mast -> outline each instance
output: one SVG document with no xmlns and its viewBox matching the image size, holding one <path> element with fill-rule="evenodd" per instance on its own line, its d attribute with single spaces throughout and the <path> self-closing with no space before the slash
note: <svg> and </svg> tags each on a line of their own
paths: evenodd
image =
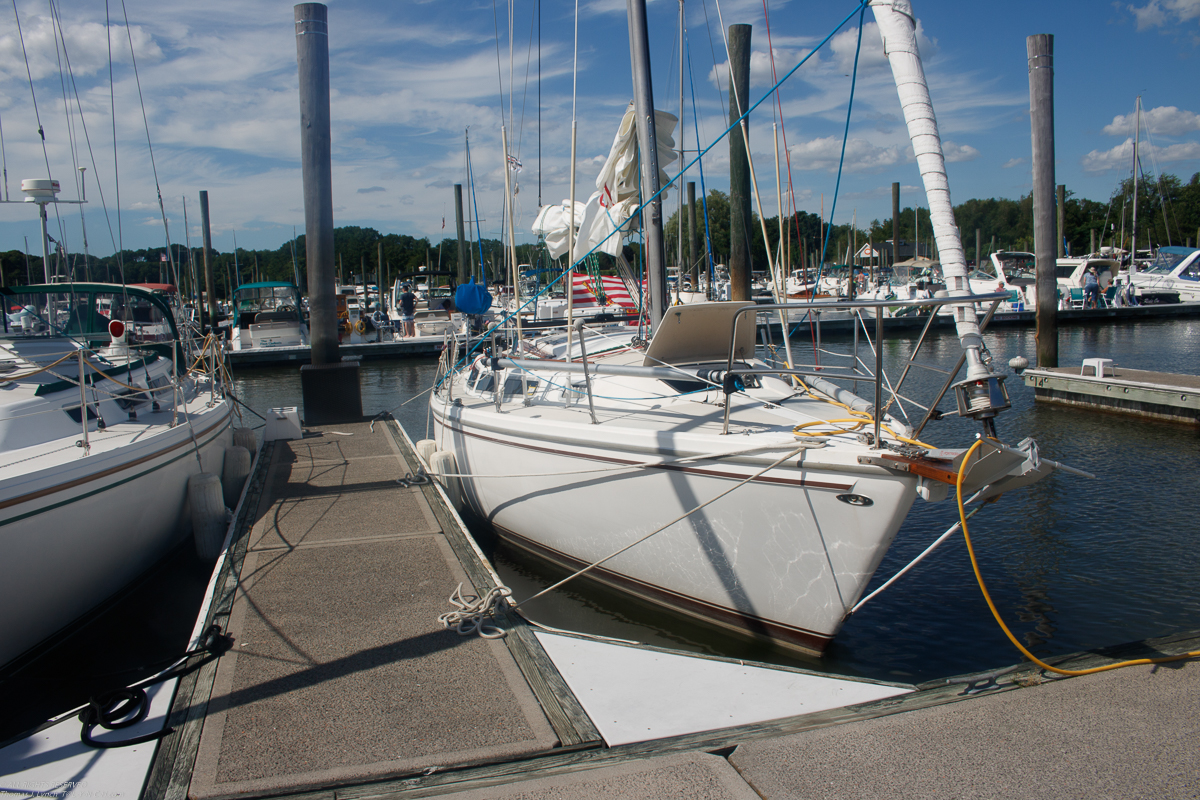
<svg viewBox="0 0 1200 800">
<path fill-rule="evenodd" d="M 1137 252 L 1137 202 L 1139 175 L 1140 170 L 1139 159 L 1140 109 L 1140 94 L 1136 99 L 1135 114 L 1135 130 L 1133 156 L 1133 189 L 1131 253 L 1129 269 L 1129 275 L 1137 274 L 1136 256 Z"/>
<path fill-rule="evenodd" d="M 648 299 L 647 308 L 652 329 L 656 330 L 666 308 L 666 283 L 661 198 L 657 196 L 659 189 L 659 167 L 652 86 L 645 0 L 627 0 L 637 137 L 641 156 L 643 199 L 653 198 L 642 214 L 644 228 Z"/>
</svg>

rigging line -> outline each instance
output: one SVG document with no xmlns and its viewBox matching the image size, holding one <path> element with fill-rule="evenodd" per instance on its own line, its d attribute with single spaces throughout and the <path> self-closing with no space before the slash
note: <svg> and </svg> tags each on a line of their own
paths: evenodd
<svg viewBox="0 0 1200 800">
<path fill-rule="evenodd" d="M 83 131 L 89 155 L 96 178 L 97 187 L 110 236 L 114 249 L 117 249 L 116 239 L 109 214 L 98 167 L 86 124 L 86 118 L 83 112 L 82 105 L 70 60 L 69 53 L 66 47 L 64 38 L 63 53 L 67 66 L 67 74 L 70 80 L 77 110 L 80 118 L 80 125 Z"/>
<path fill-rule="evenodd" d="M 0 164 L 2 164 L 4 189 L 4 200 L 9 202 L 8 176 L 7 171 L 6 153 L 3 141 L 2 116 L 0 114 Z"/>
<path fill-rule="evenodd" d="M 60 35 L 61 29 L 53 0 L 50 0 L 49 5 L 51 16 L 51 25 L 56 47 L 56 61 L 58 68 L 64 104 L 64 114 L 66 122 L 68 144 L 72 162 L 73 174 L 77 197 L 81 196 L 80 189 L 78 166 L 78 152 L 75 141 L 74 128 L 71 118 L 65 79 L 63 73 L 63 58 L 60 46 Z M 67 263 L 66 229 L 57 202 L 55 208 L 55 218 L 60 236 L 61 256 L 64 267 L 68 272 L 68 278 L 73 279 L 71 267 Z"/>
<path fill-rule="evenodd" d="M 146 134 L 148 149 L 156 188 L 156 192 L 164 227 L 164 233 L 167 243 L 168 260 L 170 269 L 174 268 L 173 258 L 171 252 L 169 230 L 156 165 L 150 134 L 144 100 L 131 32 L 125 4 L 125 0 L 121 0 L 122 11 L 128 40 L 130 48 L 131 58 Z"/>
<path fill-rule="evenodd" d="M 109 10 L 109 1 L 105 1 L 106 18 L 106 34 L 110 91 L 110 111 L 112 124 L 114 167 L 114 177 L 116 208 L 115 213 L 117 221 L 117 248 L 116 259 L 123 286 L 126 282 L 123 264 L 123 234 L 121 222 L 118 155 L 115 110 L 115 94 L 113 70 L 111 31 L 111 20 Z"/>
<path fill-rule="evenodd" d="M 536 15 L 531 17 L 531 24 L 526 65 L 525 81 L 519 125 L 515 128 L 516 138 L 515 156 L 519 159 L 521 151 L 523 138 L 523 125 L 528 95 L 528 87 L 530 71 L 530 66 L 532 59 L 534 40 L 534 26 L 537 20 Z M 540 82 L 539 84 L 539 104 L 540 102 Z M 539 107 L 539 123 L 540 121 L 540 105 Z"/>
<path fill-rule="evenodd" d="M 40 118 L 32 76 L 17 7 L 16 0 L 13 0 L 13 8 L 20 42 L 28 79 L 36 120 L 48 177 L 50 177 L 50 168 L 44 130 Z"/>
<path fill-rule="evenodd" d="M 844 163 L 846 144 L 848 139 L 850 123 L 857 78 L 857 72 L 861 48 L 862 33 L 866 7 L 865 2 L 861 7 L 859 19 L 858 33 L 849 99 L 848 103 L 845 127 L 837 178 L 830 212 L 829 225 L 826 229 L 825 241 L 822 246 L 821 259 L 817 273 L 817 286 L 819 283 L 825 262 L 829 239 L 832 231 L 834 218 Z"/>
<path fill-rule="evenodd" d="M 500 49 L 500 42 L 501 40 L 499 30 L 498 13 L 496 5 L 496 0 L 493 0 L 493 11 L 496 55 L 497 61 L 497 74 L 499 94 L 499 104 L 501 111 L 501 116 L 503 119 L 504 97 L 504 89 Z"/>
<path fill-rule="evenodd" d="M 715 70 L 717 63 L 717 58 L 711 32 L 711 22 L 708 17 L 707 6 L 708 0 L 703 0 L 702 5 L 704 12 L 709 45 Z M 725 94 L 720 85 L 719 74 L 718 79 L 715 83 L 717 89 L 721 107 L 727 107 L 727 101 Z"/>
<path fill-rule="evenodd" d="M 832 31 L 793 67 L 757 101 L 751 105 L 740 117 L 732 122 L 719 137 L 707 147 L 698 151 L 694 159 L 682 167 L 680 172 L 663 184 L 657 192 L 630 212 L 630 220 L 642 213 L 648 204 L 652 202 L 671 187 L 687 169 L 698 162 L 729 133 L 745 119 L 781 85 L 825 45 L 856 13 L 864 12 L 871 0 L 860 0 L 859 5 L 839 23 L 835 26 Z M 580 258 L 574 261 L 573 265 L 579 263 L 620 230 L 619 228 L 609 234 Z"/>
</svg>

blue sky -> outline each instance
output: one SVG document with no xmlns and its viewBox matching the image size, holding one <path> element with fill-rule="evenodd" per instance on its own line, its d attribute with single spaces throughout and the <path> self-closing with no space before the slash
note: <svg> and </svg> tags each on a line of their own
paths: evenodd
<svg viewBox="0 0 1200 800">
<path fill-rule="evenodd" d="M 262 0 L 195 2 L 130 0 L 110 2 L 111 27 L 101 3 L 56 3 L 91 148 L 85 140 L 73 90 L 67 120 L 49 3 L 17 1 L 46 146 L 44 157 L 13 13 L 0 13 L 0 111 L 9 197 L 18 200 L 21 178 L 46 177 L 46 158 L 67 199 L 78 198 L 77 166 L 86 166 L 88 247 L 93 254 L 110 254 L 118 240 L 126 247 L 161 247 L 165 239 L 152 172 L 157 171 L 173 241 L 184 241 L 183 196 L 193 247 L 199 238 L 198 192 L 209 192 L 214 248 L 276 248 L 303 228 L 293 3 Z M 504 124 L 519 160 L 518 241 L 528 241 L 539 198 L 549 204 L 568 197 L 574 2 L 541 2 L 541 114 L 539 147 L 536 2 L 334 0 L 329 2 L 335 223 L 437 239 L 454 233 L 453 183 L 465 183 L 464 131 L 469 130 L 481 231 L 499 236 L 503 182 L 500 133 Z M 1080 196 L 1103 201 L 1131 170 L 1132 116 L 1136 95 L 1143 95 L 1144 166 L 1188 178 L 1200 168 L 1200 0 L 1136 0 L 1120 3 L 1016 0 L 992 3 L 913 0 L 926 70 L 947 153 L 953 199 L 1020 196 L 1031 189 L 1026 36 L 1054 33 L 1058 181 Z M 751 23 L 753 100 L 769 90 L 772 53 L 778 75 L 786 73 L 856 7 L 845 0 L 769 2 L 771 49 L 760 0 L 686 0 L 685 145 L 696 148 L 691 92 L 704 147 L 723 131 L 725 57 L 720 24 Z M 902 183 L 902 206 L 925 203 L 878 33 L 868 10 L 845 168 L 835 222 L 890 217 L 890 185 Z M 781 87 L 783 121 L 797 206 L 812 213 L 831 206 L 858 29 L 856 17 Z M 577 198 L 585 201 L 631 94 L 625 0 L 580 0 Z M 678 0 L 656 0 L 648 4 L 656 106 L 679 113 Z M 770 101 L 752 116 L 751 144 L 768 217 L 777 214 Z M 35 207 L 0 204 L 0 249 L 38 249 Z M 61 205 L 50 230 L 74 252 L 83 249 L 78 207 Z M 728 146 L 722 141 L 703 161 L 707 187 L 728 189 Z M 129 53 L 132 38 L 154 155 L 152 166 Z M 118 228 L 111 106 L 115 106 L 121 220 Z M 109 92 L 108 33 L 112 33 L 114 97 Z M 666 202 L 670 214 L 679 195 L 671 191 Z M 702 180 L 695 166 L 685 179 Z"/>
</svg>

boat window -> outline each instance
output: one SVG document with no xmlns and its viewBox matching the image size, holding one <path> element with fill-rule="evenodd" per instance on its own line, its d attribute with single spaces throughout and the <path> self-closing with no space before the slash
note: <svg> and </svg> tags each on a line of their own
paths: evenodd
<svg viewBox="0 0 1200 800">
<path fill-rule="evenodd" d="M 1036 275 L 1036 258 L 1033 254 L 1025 253 L 999 253 L 997 257 L 1008 280 L 1019 279 L 1033 279 Z"/>
<path fill-rule="evenodd" d="M 82 415 L 80 407 L 77 403 L 75 406 L 64 406 L 63 411 L 77 424 L 82 424 Z M 98 415 L 90 405 L 86 407 L 87 417 L 89 421 L 98 419 Z"/>
<path fill-rule="evenodd" d="M 479 392 L 490 392 L 493 388 L 495 380 L 495 375 L 491 372 L 486 372 L 481 374 L 475 387 L 475 390 Z"/>
<path fill-rule="evenodd" d="M 12 336 L 60 336 L 87 333 L 93 324 L 90 320 L 89 294 L 85 293 L 48 293 L 10 294 L 5 296 L 5 334 Z"/>
<path fill-rule="evenodd" d="M 521 394 L 522 388 L 522 377 L 519 373 L 514 375 L 510 375 L 505 379 L 503 387 L 503 396 L 508 397 Z M 538 386 L 538 379 L 526 378 L 525 383 L 527 390 L 531 392 Z"/>
<path fill-rule="evenodd" d="M 1194 281 L 1200 281 L 1200 260 L 1196 260 L 1181 271 L 1178 277 L 1185 280 Z"/>
<path fill-rule="evenodd" d="M 1145 274 L 1168 275 L 1185 259 L 1192 253 L 1190 252 L 1171 252 L 1164 249 L 1159 251 L 1154 261 L 1147 267 L 1139 270 Z"/>
<path fill-rule="evenodd" d="M 1074 273 L 1076 266 L 1074 265 L 1056 265 L 1055 272 L 1056 279 L 1070 279 Z"/>
<path fill-rule="evenodd" d="M 94 295 L 97 313 L 93 318 L 98 325 L 85 332 L 99 334 L 107 337 L 107 325 L 110 320 L 119 320 L 126 323 L 130 330 L 128 337 L 129 343 L 171 341 L 174 337 L 170 324 L 159 307 L 155 305 L 147 298 L 139 295 L 118 293 L 104 293 Z M 105 308 L 107 315 L 100 311 L 101 306 Z"/>
</svg>

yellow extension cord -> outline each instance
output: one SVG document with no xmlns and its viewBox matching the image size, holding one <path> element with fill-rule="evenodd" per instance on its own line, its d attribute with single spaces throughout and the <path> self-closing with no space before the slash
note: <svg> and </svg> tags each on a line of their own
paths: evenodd
<svg viewBox="0 0 1200 800">
<path fill-rule="evenodd" d="M 1068 676 L 1078 676 L 1101 672 L 1129 666 L 1164 663 L 1192 658 L 1200 657 L 1200 651 L 1194 651 L 1176 656 L 1128 660 L 1104 666 L 1080 670 L 1069 670 L 1052 666 L 1040 660 L 1027 650 L 1017 639 L 1003 621 L 988 591 L 980 571 L 968 531 L 962 491 L 962 484 L 971 455 L 984 443 L 979 439 L 968 450 L 958 472 L 956 484 L 957 500 L 963 534 L 974 572 L 983 595 L 995 619 L 1008 638 L 1024 656 L 1044 670 Z"/>
</svg>

